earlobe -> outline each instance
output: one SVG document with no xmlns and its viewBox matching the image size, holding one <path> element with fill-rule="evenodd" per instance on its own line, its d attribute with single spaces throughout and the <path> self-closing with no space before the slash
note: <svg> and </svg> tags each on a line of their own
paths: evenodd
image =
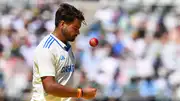
<svg viewBox="0 0 180 101">
<path fill-rule="evenodd" d="M 61 21 L 60 24 L 61 27 L 63 28 L 67 27 L 67 24 L 63 21 Z"/>
<path fill-rule="evenodd" d="M 61 21 L 60 24 L 62 26 L 64 26 L 65 22 L 64 24 L 64 21 Z"/>
</svg>

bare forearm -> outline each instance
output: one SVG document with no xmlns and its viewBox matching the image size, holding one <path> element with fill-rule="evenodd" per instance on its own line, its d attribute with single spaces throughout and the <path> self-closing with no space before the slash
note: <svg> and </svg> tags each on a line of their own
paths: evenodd
<svg viewBox="0 0 180 101">
<path fill-rule="evenodd" d="M 59 83 L 54 83 L 50 85 L 47 91 L 47 93 L 51 94 L 52 95 L 59 97 L 77 97 L 77 92 L 78 94 L 77 89 L 72 88 L 58 84 Z"/>
<path fill-rule="evenodd" d="M 53 76 L 45 76 L 47 77 L 42 77 L 42 81 L 44 89 L 46 92 L 47 93 L 54 96 L 61 97 L 82 97 L 86 99 L 90 99 L 94 97 L 95 97 L 96 91 L 96 89 L 95 88 L 91 88 L 83 89 L 83 91 L 80 89 L 76 89 L 69 87 L 58 84 L 55 80 Z"/>
</svg>

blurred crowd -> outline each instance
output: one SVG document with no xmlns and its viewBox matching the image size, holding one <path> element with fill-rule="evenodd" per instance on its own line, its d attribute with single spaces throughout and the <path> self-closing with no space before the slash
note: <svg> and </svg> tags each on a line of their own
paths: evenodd
<svg viewBox="0 0 180 101">
<path fill-rule="evenodd" d="M 93 23 L 87 26 L 87 29 L 80 34 L 73 45 L 74 53 L 76 57 L 76 70 L 74 74 L 74 87 L 94 87 L 98 88 L 98 94 L 94 100 L 101 101 L 169 101 L 180 100 L 180 24 L 180 13 L 178 8 L 170 5 L 166 6 L 160 6 L 154 5 L 146 7 L 147 6 L 138 5 L 132 8 L 123 6 L 114 7 L 106 5 L 98 9 L 93 17 Z M 54 4 L 40 5 L 39 8 L 32 8 L 28 7 L 22 8 L 12 8 L 8 6 L 0 11 L 0 101 L 25 101 L 30 100 L 31 94 L 33 55 L 33 51 L 44 36 L 52 32 L 54 28 L 54 15 L 59 3 Z M 96 47 L 91 47 L 88 40 L 94 37 L 99 40 L 99 45 Z"/>
<path fill-rule="evenodd" d="M 95 23 L 90 26 L 85 33 L 79 36 L 76 42 L 76 49 L 77 65 L 83 73 L 81 86 L 94 86 L 100 88 L 97 98 L 106 100 L 111 101 L 111 100 L 134 101 L 172 101 L 180 100 L 179 86 L 180 82 L 179 78 L 180 74 L 180 40 L 179 9 L 171 5 L 164 6 L 160 6 L 154 5 L 147 7 L 141 5 L 137 5 L 136 7 L 127 8 L 125 5 L 116 7 L 111 7 L 104 5 L 103 7 L 97 10 L 94 16 Z M 93 37 L 97 37 L 100 42 L 98 47 L 93 48 L 89 46 L 87 40 Z M 83 85 L 87 83 L 89 81 L 91 85 Z"/>
</svg>

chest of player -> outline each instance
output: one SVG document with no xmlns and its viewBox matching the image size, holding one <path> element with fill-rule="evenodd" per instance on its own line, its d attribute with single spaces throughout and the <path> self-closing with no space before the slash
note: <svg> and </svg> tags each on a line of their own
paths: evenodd
<svg viewBox="0 0 180 101">
<path fill-rule="evenodd" d="M 64 73 L 62 74 L 67 73 L 74 72 L 75 66 L 75 58 L 73 53 L 70 49 L 69 51 L 59 51 L 58 55 L 56 57 L 54 65 L 55 65 L 56 73 L 57 74 L 61 74 Z"/>
</svg>

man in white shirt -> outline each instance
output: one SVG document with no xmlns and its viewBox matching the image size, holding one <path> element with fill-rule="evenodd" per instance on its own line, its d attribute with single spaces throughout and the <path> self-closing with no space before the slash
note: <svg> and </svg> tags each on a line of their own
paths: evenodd
<svg viewBox="0 0 180 101">
<path fill-rule="evenodd" d="M 62 3 L 56 13 L 55 18 L 55 25 L 56 27 L 54 31 L 43 39 L 37 47 L 35 51 L 33 70 L 33 92 L 32 96 L 31 101 L 66 101 L 70 100 L 71 97 L 83 98 L 88 99 L 95 97 L 96 93 L 96 89 L 94 88 L 88 88 L 82 89 L 80 88 L 76 89 L 72 87 L 73 83 L 72 79 L 72 75 L 74 71 L 75 65 L 75 60 L 69 41 L 71 42 L 75 40 L 76 36 L 79 34 L 79 30 L 81 26 L 81 24 L 84 20 L 84 17 L 81 11 L 77 10 L 76 8 L 71 5 L 64 3 Z"/>
</svg>

